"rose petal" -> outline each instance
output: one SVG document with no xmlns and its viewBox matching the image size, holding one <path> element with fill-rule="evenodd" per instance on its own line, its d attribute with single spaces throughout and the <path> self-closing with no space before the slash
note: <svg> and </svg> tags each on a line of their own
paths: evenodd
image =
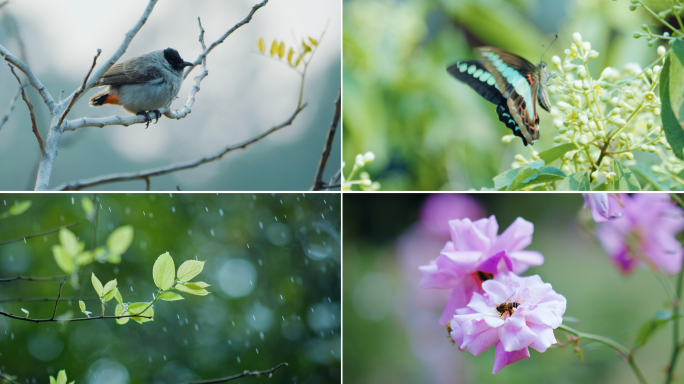
<svg viewBox="0 0 684 384">
<path fill-rule="evenodd" d="M 523 359 L 530 357 L 529 348 L 524 348 L 520 350 L 507 352 L 503 348 L 502 343 L 497 343 L 495 353 L 495 358 L 494 365 L 492 373 L 495 374 L 500 371 L 503 367 Z"/>
<path fill-rule="evenodd" d="M 537 334 L 537 337 L 529 346 L 541 353 L 545 352 L 549 347 L 557 342 L 552 328 L 540 325 L 534 324 L 528 324 L 531 331 Z"/>
<path fill-rule="evenodd" d="M 508 352 L 521 349 L 527 347 L 536 339 L 537 335 L 533 332 L 530 329 L 525 323 L 523 316 L 515 316 L 507 318 L 503 326 L 498 329 L 499 338 L 505 349 Z"/>
<path fill-rule="evenodd" d="M 530 222 L 518 217 L 498 238 L 490 250 L 491 253 L 496 253 L 503 250 L 506 250 L 510 252 L 518 251 L 522 250 L 531 244 L 532 240 L 532 235 L 534 231 L 534 225 Z"/>
<path fill-rule="evenodd" d="M 461 349 L 466 350 L 470 352 L 476 356 L 493 346 L 499 341 L 498 337 L 497 330 L 493 328 L 488 329 L 475 335 L 468 335 L 464 334 L 463 338 L 463 342 L 460 347 Z"/>
</svg>

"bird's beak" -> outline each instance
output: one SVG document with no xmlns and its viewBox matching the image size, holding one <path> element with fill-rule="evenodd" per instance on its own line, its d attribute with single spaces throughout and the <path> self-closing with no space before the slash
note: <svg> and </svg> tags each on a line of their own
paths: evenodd
<svg viewBox="0 0 684 384">
<path fill-rule="evenodd" d="M 181 67 L 195 66 L 194 65 L 194 63 L 188 62 L 183 62 L 182 64 L 181 62 Z"/>
</svg>

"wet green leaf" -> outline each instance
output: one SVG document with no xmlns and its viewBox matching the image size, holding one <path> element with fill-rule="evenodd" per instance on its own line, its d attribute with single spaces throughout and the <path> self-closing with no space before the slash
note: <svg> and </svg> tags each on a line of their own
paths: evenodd
<svg viewBox="0 0 684 384">
<path fill-rule="evenodd" d="M 158 257 L 153 267 L 153 278 L 156 286 L 163 290 L 167 290 L 172 287 L 175 280 L 175 268 L 173 260 L 167 251 Z"/>
<path fill-rule="evenodd" d="M 23 213 L 27 210 L 28 210 L 32 203 L 30 200 L 25 200 L 11 206 L 8 210 L 9 214 L 14 216 L 19 215 Z"/>
<path fill-rule="evenodd" d="M 205 261 L 188 260 L 181 265 L 178 269 L 178 279 L 182 281 L 189 281 L 195 277 L 202 272 L 204 265 Z"/>
<path fill-rule="evenodd" d="M 133 226 L 127 225 L 116 228 L 110 235 L 107 240 L 107 247 L 110 253 L 121 255 L 129 248 L 133 240 L 134 235 L 134 231 Z"/>
<path fill-rule="evenodd" d="M 102 297 L 104 292 L 103 291 L 103 287 L 101 283 L 94 273 L 93 274 L 92 272 L 91 281 L 96 292 L 101 299 Z"/>
<path fill-rule="evenodd" d="M 59 268 L 67 274 L 70 274 L 74 272 L 74 265 L 72 257 L 65 251 L 61 245 L 53 245 L 52 249 L 55 260 Z"/>
<path fill-rule="evenodd" d="M 176 293 L 168 291 L 161 294 L 159 297 L 160 300 L 169 301 L 183 300 L 184 298 L 180 295 Z"/>
</svg>

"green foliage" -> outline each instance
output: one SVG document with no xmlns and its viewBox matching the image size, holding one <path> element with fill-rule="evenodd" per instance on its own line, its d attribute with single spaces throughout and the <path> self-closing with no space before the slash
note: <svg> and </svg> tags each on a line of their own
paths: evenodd
<svg viewBox="0 0 684 384">
<path fill-rule="evenodd" d="M 153 277 L 155 285 L 162 290 L 167 290 L 172 287 L 175 280 L 175 268 L 173 260 L 167 251 L 158 257 L 154 264 L 153 269 Z"/>
<path fill-rule="evenodd" d="M 181 265 L 178 269 L 178 280 L 183 281 L 189 281 L 195 277 L 200 273 L 201 273 L 204 267 L 204 261 L 188 260 Z"/>
<path fill-rule="evenodd" d="M 684 84 L 680 73 L 683 71 L 681 53 L 682 42 L 676 41 L 673 46 L 678 48 L 668 58 L 665 62 L 661 74 L 660 96 L 662 101 L 662 112 L 661 117 L 666 138 L 671 147 L 673 152 L 679 159 L 683 159 L 684 139 L 684 132 L 682 129 L 681 119 L 677 117 L 679 113 L 677 106 L 672 104 L 672 96 L 674 92 L 676 98 L 681 99 L 675 90 L 679 89 L 680 93 L 684 88 Z"/>
<path fill-rule="evenodd" d="M 104 292 L 103 287 L 101 283 L 94 273 L 92 273 L 91 279 L 93 287 L 100 298 L 102 298 Z"/>
<path fill-rule="evenodd" d="M 77 273 L 80 268 L 95 261 L 102 263 L 107 262 L 118 264 L 121 260 L 121 256 L 131 245 L 133 238 L 133 227 L 129 225 L 114 229 L 107 239 L 107 247 L 98 247 L 91 251 L 85 251 L 85 242 L 79 241 L 73 232 L 66 228 L 61 229 L 59 233 L 60 244 L 52 246 L 53 254 L 58 265 L 66 274 Z"/>
<path fill-rule="evenodd" d="M 116 263 L 120 262 L 121 256 L 130 246 L 133 240 L 134 234 L 133 227 L 129 225 L 122 226 L 114 230 L 107 239 L 107 247 L 109 252 L 108 259 L 109 262 Z"/>
<path fill-rule="evenodd" d="M 54 377 L 50 376 L 50 384 L 67 384 L 67 376 L 65 372 L 65 370 L 60 370 L 58 374 L 56 380 Z M 74 381 L 73 381 L 68 384 L 73 384 L 76 382 Z"/>
<path fill-rule="evenodd" d="M 81 200 L 82 207 L 85 213 L 87 218 L 91 221 L 93 221 L 95 216 L 95 207 L 91 199 L 86 196 L 84 196 Z"/>
<path fill-rule="evenodd" d="M 649 339 L 651 337 L 659 330 L 665 325 L 672 321 L 672 316 L 670 311 L 663 309 L 655 314 L 653 318 L 648 320 L 642 324 L 637 333 L 633 346 L 633 351 L 644 346 Z"/>
<path fill-rule="evenodd" d="M 32 204 L 33 203 L 29 200 L 25 200 L 17 203 L 11 206 L 8 210 L 6 215 L 4 215 L 0 216 L 0 218 L 5 217 L 7 217 L 7 215 L 16 216 L 21 214 L 25 212 L 29 209 Z"/>
</svg>

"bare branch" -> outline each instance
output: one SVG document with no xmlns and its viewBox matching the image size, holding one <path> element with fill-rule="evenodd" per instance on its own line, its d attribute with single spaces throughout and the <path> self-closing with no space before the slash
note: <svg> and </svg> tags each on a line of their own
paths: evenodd
<svg viewBox="0 0 684 384">
<path fill-rule="evenodd" d="M 21 70 L 27 77 L 31 86 L 35 88 L 41 96 L 51 112 L 53 111 L 56 105 L 52 97 L 40 81 L 31 70 L 29 66 L 19 60 L 10 53 L 4 46 L 0 45 L 0 54 L 4 59 L 4 60 Z"/>
<path fill-rule="evenodd" d="M 85 89 L 91 88 L 102 76 L 102 75 L 114 65 L 126 51 L 132 41 L 147 20 L 158 0 L 149 0 L 148 4 L 140 18 L 133 28 L 127 32 L 122 43 L 109 60 L 108 60 L 99 68 L 95 72 L 86 84 Z M 80 98 L 81 94 L 77 97 Z"/>
<path fill-rule="evenodd" d="M 0 300 L 0 303 L 19 302 L 44 301 L 54 301 L 57 299 L 53 297 L 26 298 L 21 297 L 17 298 Z M 95 300 L 99 301 L 101 297 L 93 296 L 91 297 L 63 297 L 61 301 L 68 300 L 94 301 Z M 122 298 L 127 297 L 131 297 L 137 295 L 135 293 L 122 295 Z"/>
<path fill-rule="evenodd" d="M 21 94 L 23 99 L 27 105 L 29 112 L 32 124 L 32 130 L 38 141 L 41 153 L 41 155 L 45 155 L 45 150 L 43 141 L 37 128 L 37 124 L 32 103 L 31 103 L 26 95 L 22 84 L 12 65 L 8 64 L 12 73 L 15 77 L 20 85 Z"/>
<path fill-rule="evenodd" d="M 55 190 L 79 190 L 104 184 L 123 181 L 140 180 L 151 177 L 158 176 L 182 170 L 194 168 L 199 166 L 219 159 L 231 152 L 239 149 L 243 149 L 252 144 L 279 130 L 292 124 L 294 120 L 298 115 L 307 105 L 306 103 L 298 108 L 290 118 L 282 124 L 275 126 L 263 133 L 255 137 L 236 146 L 229 146 L 214 154 L 192 161 L 144 171 L 109 175 L 63 184 L 57 187 Z"/>
<path fill-rule="evenodd" d="M 187 382 L 184 384 L 207 384 L 220 383 L 244 377 L 252 376 L 257 377 L 264 375 L 270 378 L 275 371 L 284 366 L 289 365 L 286 363 L 281 363 L 276 366 L 270 369 L 262 371 L 244 371 L 243 373 L 223 378 L 214 379 L 199 381 L 195 381 Z"/>
<path fill-rule="evenodd" d="M 71 109 L 75 102 L 86 89 L 86 84 L 96 64 L 97 60 L 100 55 L 102 51 L 99 49 L 97 49 L 97 54 L 94 56 L 92 65 L 91 65 L 90 69 L 84 79 L 81 86 L 74 92 L 74 94 L 66 108 L 61 114 L 58 122 L 56 127 L 60 127 L 64 119 Z M 61 94 L 60 99 L 61 101 Z"/>
<path fill-rule="evenodd" d="M 61 296 L 62 288 L 64 283 L 67 279 L 67 277 L 64 277 L 64 278 L 60 284 L 59 289 L 58 295 L 55 301 L 55 306 L 51 320 L 54 320 L 56 315 L 58 304 Z"/>
<path fill-rule="evenodd" d="M 21 84 L 20 86 L 15 94 L 12 98 L 10 102 L 9 107 L 7 112 L 0 121 L 0 130 L 8 120 L 14 108 L 16 100 L 22 95 L 23 87 Z"/>
<path fill-rule="evenodd" d="M 33 319 L 14 315 L 6 312 L 0 311 L 0 315 L 18 320 L 20 320 L 37 323 L 46 322 L 69 322 L 84 321 L 106 319 L 117 319 L 133 317 L 148 318 L 153 318 L 150 316 L 143 316 L 139 314 L 126 315 L 118 316 L 105 316 L 91 317 L 71 319 L 56 319 L 52 318 L 42 319 Z"/>
<path fill-rule="evenodd" d="M 47 231 L 18 238 L 10 240 L 8 240 L 0 242 L 0 245 L 4 245 L 10 243 L 19 241 L 27 239 L 41 236 L 54 233 L 57 232 L 63 228 L 68 228 L 79 224 L 81 222 L 76 222 L 69 224 L 56 229 Z"/>
<path fill-rule="evenodd" d="M 63 276 L 65 275 L 53 277 L 40 277 L 20 276 L 22 275 L 14 277 L 8 278 L 0 278 L 0 282 L 9 282 L 19 280 L 29 281 L 36 282 L 45 282 L 56 281 L 72 277 L 71 275 Z M 81 275 L 82 273 L 77 274 Z"/>
<path fill-rule="evenodd" d="M 188 76 L 190 71 L 196 66 L 200 64 L 207 55 L 217 46 L 225 41 L 225 39 L 242 26 L 250 22 L 252 18 L 256 11 L 265 6 L 268 2 L 268 0 L 264 0 L 264 1 L 260 3 L 253 6 L 252 9 L 246 18 L 241 21 L 234 26 L 218 39 L 211 44 L 208 48 L 205 48 L 203 53 L 199 55 L 197 59 L 194 62 L 194 66 L 189 68 L 185 71 L 184 78 Z M 203 31 L 201 37 L 203 39 Z"/>
<path fill-rule="evenodd" d="M 340 118 L 341 112 L 341 89 L 335 102 L 335 109 L 333 119 L 327 134 L 326 142 L 318 166 L 313 185 L 311 189 L 313 191 L 321 190 L 324 186 L 322 179 L 325 168 L 332 149 L 334 139 Z M 331 188 L 330 185 L 324 188 Z"/>
</svg>

